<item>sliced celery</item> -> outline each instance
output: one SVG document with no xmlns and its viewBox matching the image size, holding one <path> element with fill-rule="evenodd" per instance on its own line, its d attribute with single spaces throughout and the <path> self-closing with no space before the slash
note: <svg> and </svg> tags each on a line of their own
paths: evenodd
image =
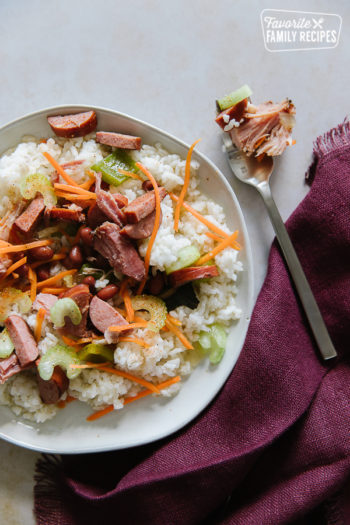
<svg viewBox="0 0 350 525">
<path fill-rule="evenodd" d="M 241 87 L 235 91 L 217 100 L 218 107 L 222 111 L 238 103 L 252 95 L 252 91 L 249 86 L 245 84 Z"/>
<path fill-rule="evenodd" d="M 102 362 L 107 361 L 114 362 L 114 351 L 106 346 L 101 344 L 96 344 L 93 343 L 86 345 L 83 349 L 78 352 L 78 356 L 80 360 L 84 361 L 95 362 Z"/>
<path fill-rule="evenodd" d="M 0 337 L 0 358 L 6 358 L 10 356 L 14 349 L 14 346 L 9 334 L 8 333 L 6 328 L 1 332 Z"/>
<path fill-rule="evenodd" d="M 3 288 L 0 292 L 0 321 L 1 323 L 8 317 L 9 313 L 15 304 L 18 308 L 19 313 L 27 313 L 31 308 L 32 302 L 28 294 L 21 291 L 15 288 Z"/>
<path fill-rule="evenodd" d="M 45 205 L 50 208 L 54 206 L 57 202 L 57 198 L 55 194 L 54 189 L 48 177 L 45 175 L 38 173 L 26 175 L 26 177 L 20 181 L 20 190 L 22 197 L 28 200 L 35 198 L 37 191 L 43 195 Z"/>
<path fill-rule="evenodd" d="M 202 331 L 201 331 L 199 335 L 199 339 L 198 342 L 203 350 L 207 352 L 209 352 L 212 343 L 211 340 L 210 332 Z"/>
<path fill-rule="evenodd" d="M 178 252 L 177 256 L 177 260 L 173 263 L 165 268 L 168 275 L 173 272 L 189 266 L 193 263 L 200 258 L 200 253 L 196 246 L 191 245 L 186 247 L 185 247 Z"/>
<path fill-rule="evenodd" d="M 102 180 L 111 185 L 117 186 L 129 178 L 128 176 L 119 172 L 118 169 L 122 169 L 126 171 L 135 172 L 137 171 L 136 165 L 130 155 L 123 150 L 117 149 L 101 161 L 91 167 L 91 169 L 102 174 Z"/>
<path fill-rule="evenodd" d="M 70 347 L 61 345 L 56 345 L 56 346 L 49 348 L 43 356 L 42 356 L 38 365 L 38 373 L 43 380 L 47 380 L 51 379 L 55 366 L 59 366 L 66 371 L 66 374 L 69 379 L 73 379 L 79 375 L 82 369 L 73 368 L 69 365 L 75 364 L 79 365 L 81 362 L 74 349 Z"/>
<path fill-rule="evenodd" d="M 78 306 L 73 299 L 69 298 L 63 298 L 57 300 L 55 304 L 51 307 L 50 312 L 50 317 L 56 328 L 62 328 L 65 324 L 65 317 L 69 317 L 74 325 L 78 325 L 82 319 L 82 315 Z"/>
<path fill-rule="evenodd" d="M 158 297 L 153 296 L 149 295 L 140 295 L 132 298 L 131 300 L 132 306 L 135 311 L 140 310 L 145 310 L 149 312 L 152 317 L 148 323 L 148 329 L 157 332 L 165 325 L 167 310 L 166 306 L 163 300 Z"/>
<path fill-rule="evenodd" d="M 211 324 L 209 332 L 203 331 L 200 332 L 198 341 L 197 346 L 201 349 L 203 353 L 208 354 L 209 352 L 209 359 L 212 364 L 218 364 L 221 360 L 225 352 L 226 342 L 227 338 L 225 329 L 220 323 L 216 323 L 212 325 Z"/>
</svg>

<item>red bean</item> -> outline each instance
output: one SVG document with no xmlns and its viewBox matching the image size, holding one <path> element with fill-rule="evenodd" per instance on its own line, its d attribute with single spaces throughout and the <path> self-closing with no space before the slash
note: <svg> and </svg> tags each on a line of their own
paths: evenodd
<svg viewBox="0 0 350 525">
<path fill-rule="evenodd" d="M 80 267 L 81 266 L 83 262 L 83 258 L 81 250 L 79 246 L 77 245 L 76 245 L 72 247 L 69 253 L 69 257 L 71 261 L 73 266 L 78 267 Z"/>
<path fill-rule="evenodd" d="M 95 279 L 93 276 L 86 276 L 82 281 L 82 283 L 87 285 L 91 288 L 93 289 L 95 285 L 96 280 Z"/>
<path fill-rule="evenodd" d="M 42 247 L 33 248 L 30 252 L 31 256 L 35 259 L 40 261 L 44 261 L 48 260 L 52 258 L 54 254 L 54 252 L 52 248 L 48 246 L 40 246 Z"/>
<path fill-rule="evenodd" d="M 147 180 L 142 183 L 142 189 L 145 191 L 149 191 L 153 190 L 153 186 L 151 181 L 149 180 Z"/>
<path fill-rule="evenodd" d="M 164 277 L 162 273 L 161 272 L 157 272 L 157 273 L 154 277 L 150 278 L 147 284 L 148 290 L 151 295 L 158 295 L 163 291 L 164 285 Z"/>
<path fill-rule="evenodd" d="M 69 256 L 66 256 L 68 257 L 64 257 L 66 258 L 62 260 L 62 264 L 68 269 L 72 269 L 73 267 L 72 261 L 71 260 Z"/>
<path fill-rule="evenodd" d="M 117 286 L 113 284 L 110 284 L 108 285 L 97 293 L 97 296 L 101 299 L 106 301 L 112 298 L 119 290 L 118 286 Z"/>
<path fill-rule="evenodd" d="M 27 277 L 29 270 L 29 266 L 27 264 L 23 264 L 23 265 L 16 269 L 15 272 L 16 273 L 22 278 Z"/>
<path fill-rule="evenodd" d="M 48 279 L 50 276 L 50 271 L 48 266 L 41 266 L 37 271 L 37 275 L 38 281 L 42 281 Z"/>
<path fill-rule="evenodd" d="M 92 229 L 88 227 L 84 227 L 80 229 L 80 238 L 82 242 L 88 246 L 92 246 L 93 244 L 93 236 Z"/>
</svg>

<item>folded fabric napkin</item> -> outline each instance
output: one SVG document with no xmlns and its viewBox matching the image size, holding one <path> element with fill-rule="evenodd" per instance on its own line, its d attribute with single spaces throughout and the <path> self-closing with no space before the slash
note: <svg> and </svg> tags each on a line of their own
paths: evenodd
<svg viewBox="0 0 350 525">
<path fill-rule="evenodd" d="M 45 455 L 38 463 L 35 492 L 35 513 L 39 525 L 88 525 L 96 523 L 130 525 L 185 525 L 204 524 L 263 525 L 329 523 L 350 524 L 350 486 L 345 485 L 350 478 L 350 154 L 350 125 L 346 122 L 316 140 L 314 149 L 315 161 L 309 175 L 313 182 L 309 193 L 287 222 L 288 230 L 315 295 L 339 356 L 337 360 L 326 363 L 319 359 L 317 349 L 295 294 L 286 268 L 276 243 L 271 250 L 267 276 L 255 307 L 245 344 L 238 362 L 225 386 L 209 408 L 184 429 L 164 440 L 142 447 L 109 453 L 57 458 Z"/>
</svg>

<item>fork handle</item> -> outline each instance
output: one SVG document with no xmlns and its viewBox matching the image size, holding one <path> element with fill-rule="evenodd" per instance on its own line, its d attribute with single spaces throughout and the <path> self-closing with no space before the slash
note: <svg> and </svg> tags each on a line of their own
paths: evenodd
<svg viewBox="0 0 350 525">
<path fill-rule="evenodd" d="M 261 183 L 258 187 L 259 192 L 266 206 L 271 221 L 277 238 L 290 272 L 306 315 L 324 361 L 338 356 L 330 337 L 328 331 L 308 282 L 287 231 L 271 193 L 268 183 Z"/>
</svg>

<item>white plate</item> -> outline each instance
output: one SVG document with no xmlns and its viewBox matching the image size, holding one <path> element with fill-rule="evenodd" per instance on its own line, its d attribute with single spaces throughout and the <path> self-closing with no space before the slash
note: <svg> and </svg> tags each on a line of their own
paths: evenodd
<svg viewBox="0 0 350 525">
<path fill-rule="evenodd" d="M 224 207 L 230 229 L 239 229 L 239 241 L 242 246 L 240 257 L 244 265 L 244 271 L 240 274 L 237 301 L 242 311 L 242 318 L 233 324 L 230 330 L 226 352 L 220 364 L 214 367 L 209 364 L 207 360 L 203 360 L 188 378 L 184 380 L 179 394 L 169 399 L 149 397 L 132 404 L 124 410 L 116 412 L 90 423 L 84 419 L 92 410 L 87 404 L 76 402 L 70 404 L 53 419 L 42 424 L 35 424 L 16 417 L 8 407 L 0 407 L 0 437 L 18 445 L 35 450 L 53 453 L 85 453 L 121 449 L 154 441 L 169 435 L 178 430 L 195 418 L 212 400 L 226 381 L 237 360 L 243 345 L 251 314 L 253 298 L 252 258 L 248 236 L 242 213 L 236 197 L 224 176 L 207 157 L 195 151 L 192 157 L 200 163 L 199 173 L 202 191 Z M 1 154 L 9 148 L 19 143 L 24 135 L 33 135 L 39 138 L 53 135 L 46 119 L 47 115 L 67 114 L 95 109 L 98 119 L 98 129 L 116 131 L 142 137 L 143 143 L 150 144 L 161 142 L 166 149 L 185 158 L 189 146 L 176 138 L 148 124 L 118 112 L 98 107 L 78 105 L 50 107 L 13 121 L 0 129 Z"/>
</svg>

